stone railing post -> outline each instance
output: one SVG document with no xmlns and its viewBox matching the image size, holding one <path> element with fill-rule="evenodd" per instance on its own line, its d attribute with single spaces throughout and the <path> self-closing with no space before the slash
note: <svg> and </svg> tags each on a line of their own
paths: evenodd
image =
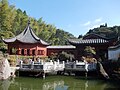
<svg viewBox="0 0 120 90">
<path fill-rule="evenodd" d="M 63 68 L 65 68 L 65 61 L 63 61 Z"/>
<path fill-rule="evenodd" d="M 68 62 L 70 61 L 66 60 L 68 64 Z"/>
<path fill-rule="evenodd" d="M 38 62 L 40 65 L 40 58 L 38 58 Z"/>
<path fill-rule="evenodd" d="M 43 61 L 42 59 L 41 62 L 42 66 L 44 62 Z"/>
<path fill-rule="evenodd" d="M 50 61 L 51 65 L 53 63 L 51 59 Z"/>
<path fill-rule="evenodd" d="M 21 59 L 20 61 L 19 65 L 20 63 L 20 68 L 22 68 L 23 62 Z"/>
<path fill-rule="evenodd" d="M 33 63 L 32 62 L 32 59 L 29 59 L 29 64 Z"/>
<path fill-rule="evenodd" d="M 73 67 L 74 68 L 76 68 L 76 66 L 78 62 L 77 59 L 75 62 L 74 60 Z"/>
<path fill-rule="evenodd" d="M 52 66 L 54 66 L 54 70 L 56 70 L 57 64 L 56 66 L 56 61 L 54 61 L 54 65 Z"/>
<path fill-rule="evenodd" d="M 43 67 L 43 71 L 45 68 L 45 66 L 43 60 L 41 60 L 41 64 Z"/>
<path fill-rule="evenodd" d="M 34 69 L 34 61 L 32 61 L 31 65 L 31 69 Z"/>
<path fill-rule="evenodd" d="M 58 58 L 57 63 L 58 65 L 60 62 Z"/>
<path fill-rule="evenodd" d="M 76 60 L 76 65 L 78 62 L 78 60 Z"/>
<path fill-rule="evenodd" d="M 85 64 L 85 69 L 87 73 L 88 71 L 88 65 L 89 65 L 86 61 Z"/>
</svg>

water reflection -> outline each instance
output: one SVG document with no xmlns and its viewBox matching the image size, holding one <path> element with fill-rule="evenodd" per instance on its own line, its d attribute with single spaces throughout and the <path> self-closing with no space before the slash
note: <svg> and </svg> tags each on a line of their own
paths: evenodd
<svg viewBox="0 0 120 90">
<path fill-rule="evenodd" d="M 68 90 L 68 86 L 66 86 L 64 85 L 64 81 L 55 81 L 53 82 L 47 82 L 43 84 L 43 90 Z"/>
<path fill-rule="evenodd" d="M 15 82 L 13 81 L 15 80 L 11 80 L 7 79 L 8 80 L 4 80 L 0 81 L 0 90 L 9 90 L 10 85 Z"/>
<path fill-rule="evenodd" d="M 51 77 L 44 80 L 39 78 L 25 78 L 27 77 L 23 78 L 17 78 L 14 80 L 8 80 L 0 81 L 0 90 L 108 90 L 112 88 L 114 88 L 114 90 L 118 90 L 116 89 L 120 90 L 120 88 L 116 85 L 114 85 L 109 82 L 101 81 L 102 80 L 97 80 L 81 79 L 79 78 L 77 79 L 73 77 L 67 77 L 61 76 L 57 77 L 53 76 L 55 77 Z"/>
</svg>

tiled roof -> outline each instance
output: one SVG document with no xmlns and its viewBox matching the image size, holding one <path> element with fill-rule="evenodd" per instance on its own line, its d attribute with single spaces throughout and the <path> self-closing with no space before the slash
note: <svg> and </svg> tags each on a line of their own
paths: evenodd
<svg viewBox="0 0 120 90">
<path fill-rule="evenodd" d="M 91 39 L 89 38 L 91 36 L 96 37 L 98 37 L 94 39 L 99 39 L 97 38 L 101 39 L 110 40 L 112 40 L 117 38 L 117 35 L 112 37 L 107 38 L 109 37 L 107 37 L 103 34 L 90 33 L 85 35 L 84 34 L 83 39 L 87 39 L 87 38 Z M 94 38 L 90 38 L 92 39 Z"/>
<path fill-rule="evenodd" d="M 7 43 L 18 41 L 24 43 L 40 43 L 44 45 L 49 45 L 49 44 L 36 36 L 33 31 L 31 27 L 30 28 L 30 24 L 28 21 L 28 24 L 26 28 L 25 28 L 23 32 L 16 36 L 16 37 L 8 39 L 3 39 L 4 42 Z"/>
<path fill-rule="evenodd" d="M 69 39 L 69 42 L 72 44 L 96 44 L 99 43 L 97 44 L 102 43 L 107 43 L 108 41 L 104 39 Z"/>
<path fill-rule="evenodd" d="M 63 46 L 49 46 L 46 48 L 51 49 L 57 49 L 55 48 L 61 49 L 65 49 L 63 48 L 68 49 L 73 49 L 77 47 L 70 45 L 65 45 Z"/>
<path fill-rule="evenodd" d="M 120 48 L 120 44 L 115 46 L 111 46 L 107 49 L 111 50 L 116 49 L 116 50 Z"/>
</svg>

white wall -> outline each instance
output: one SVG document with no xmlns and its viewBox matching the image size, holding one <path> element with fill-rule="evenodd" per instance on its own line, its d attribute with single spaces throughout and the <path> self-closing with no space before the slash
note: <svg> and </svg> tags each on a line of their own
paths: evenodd
<svg viewBox="0 0 120 90">
<path fill-rule="evenodd" d="M 118 58 L 120 54 L 120 47 L 117 47 L 113 48 L 115 47 L 110 47 L 108 50 L 108 59 L 112 60 L 110 59 L 114 60 L 118 60 Z"/>
</svg>

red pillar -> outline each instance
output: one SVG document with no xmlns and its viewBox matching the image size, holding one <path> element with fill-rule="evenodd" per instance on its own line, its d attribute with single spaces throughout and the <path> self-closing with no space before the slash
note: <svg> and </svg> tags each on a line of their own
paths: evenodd
<svg viewBox="0 0 120 90">
<path fill-rule="evenodd" d="M 27 49 L 24 49 L 24 55 L 27 55 Z"/>
<path fill-rule="evenodd" d="M 21 55 L 21 49 L 19 47 L 18 51 L 18 55 Z"/>
<path fill-rule="evenodd" d="M 30 49 L 30 54 L 32 57 L 32 49 Z"/>
<path fill-rule="evenodd" d="M 37 57 L 38 53 L 38 46 L 36 46 L 35 54 Z"/>
</svg>

